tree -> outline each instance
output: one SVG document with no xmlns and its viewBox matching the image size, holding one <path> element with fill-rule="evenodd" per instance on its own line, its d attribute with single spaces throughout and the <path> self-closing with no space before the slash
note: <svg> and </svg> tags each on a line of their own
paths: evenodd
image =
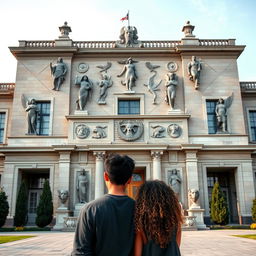
<svg viewBox="0 0 256 256">
<path fill-rule="evenodd" d="M 220 188 L 220 186 L 218 182 L 217 181 L 214 185 L 212 193 L 211 206 L 211 210 L 210 217 L 211 215 L 211 220 L 217 224 L 219 224 L 224 225 L 228 223 L 229 214 L 228 210 L 227 203 L 226 199 L 223 193 Z"/>
<path fill-rule="evenodd" d="M 50 188 L 49 182 L 47 179 L 44 184 L 42 195 L 40 196 L 40 200 L 37 209 L 36 225 L 39 227 L 44 227 L 51 223 L 53 216 L 53 209 L 52 194 Z"/>
<path fill-rule="evenodd" d="M 255 223 L 256 221 L 256 197 L 253 201 L 252 210 L 252 219 Z"/>
<path fill-rule="evenodd" d="M 7 199 L 6 193 L 4 192 L 3 188 L 0 188 L 0 227 L 2 227 L 5 223 L 7 216 L 9 212 L 9 205 Z"/>
<path fill-rule="evenodd" d="M 22 181 L 19 191 L 16 203 L 15 213 L 14 220 L 14 226 L 19 227 L 23 227 L 27 222 L 28 204 L 28 192 L 27 187 L 25 181 Z"/>
</svg>

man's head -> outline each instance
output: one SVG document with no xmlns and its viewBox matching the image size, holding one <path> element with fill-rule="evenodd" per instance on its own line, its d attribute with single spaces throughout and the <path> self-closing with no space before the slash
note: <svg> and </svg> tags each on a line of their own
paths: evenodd
<svg viewBox="0 0 256 256">
<path fill-rule="evenodd" d="M 112 184 L 119 185 L 125 185 L 127 182 L 131 177 L 135 166 L 134 161 L 134 160 L 129 157 L 125 155 L 123 155 L 113 154 L 106 157 L 104 164 L 105 171 L 109 178 L 109 180 Z"/>
</svg>

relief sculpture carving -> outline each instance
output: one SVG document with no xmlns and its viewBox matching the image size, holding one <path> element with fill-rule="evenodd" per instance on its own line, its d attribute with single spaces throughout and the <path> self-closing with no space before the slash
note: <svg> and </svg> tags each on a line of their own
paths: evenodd
<svg viewBox="0 0 256 256">
<path fill-rule="evenodd" d="M 118 122 L 118 135 L 119 135 L 121 139 L 128 141 L 132 141 L 136 140 L 141 137 L 141 136 L 143 133 L 143 123 L 140 121 L 134 121 L 130 120 L 126 121 L 127 120 Z"/>
<path fill-rule="evenodd" d="M 96 126 L 93 130 L 93 134 L 92 138 L 99 139 L 108 137 L 107 136 L 107 135 L 105 131 L 105 128 L 106 130 L 107 126 Z"/>
<path fill-rule="evenodd" d="M 167 131 L 170 137 L 175 138 L 177 138 L 181 136 L 181 134 L 182 130 L 180 126 L 176 124 L 172 124 L 168 126 Z"/>
<path fill-rule="evenodd" d="M 151 137 L 156 138 L 161 138 L 165 137 L 165 136 L 164 132 L 166 131 L 165 127 L 158 125 L 154 126 L 151 126 L 152 130 L 153 128 L 153 132 L 151 136 Z"/>
<path fill-rule="evenodd" d="M 87 138 L 89 135 L 90 131 L 89 127 L 84 124 L 78 124 L 75 128 L 75 133 L 78 138 L 83 139 Z"/>
</svg>

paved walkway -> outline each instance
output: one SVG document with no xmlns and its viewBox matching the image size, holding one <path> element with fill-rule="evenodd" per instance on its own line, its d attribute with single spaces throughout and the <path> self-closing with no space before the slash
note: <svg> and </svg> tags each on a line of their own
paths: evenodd
<svg viewBox="0 0 256 256">
<path fill-rule="evenodd" d="M 185 231 L 182 235 L 182 239 L 181 252 L 182 256 L 251 256 L 256 255 L 256 240 L 234 237 L 231 235 L 252 234 L 256 234 L 256 231 L 246 230 L 213 230 L 211 231 Z M 74 233 L 60 232 L 23 232 L 21 233 L 0 233 L 0 235 L 36 235 L 37 237 L 27 239 L 3 244 L 0 244 L 0 256 L 17 256 L 30 255 L 51 256 L 70 255 Z"/>
</svg>

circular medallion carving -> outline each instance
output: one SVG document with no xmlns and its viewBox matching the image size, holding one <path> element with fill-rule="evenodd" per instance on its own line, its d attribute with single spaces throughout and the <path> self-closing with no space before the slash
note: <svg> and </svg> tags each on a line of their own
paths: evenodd
<svg viewBox="0 0 256 256">
<path fill-rule="evenodd" d="M 141 136 L 143 133 L 143 124 L 141 121 L 125 120 L 126 121 L 122 121 L 118 122 L 118 134 L 120 138 L 126 141 L 132 141 L 136 140 L 141 137 Z"/>
<path fill-rule="evenodd" d="M 77 71 L 80 73 L 84 73 L 88 71 L 89 67 L 89 65 L 85 63 L 80 63 L 77 68 Z"/>
<path fill-rule="evenodd" d="M 81 139 L 87 138 L 89 135 L 90 131 L 89 127 L 83 124 L 80 124 L 76 126 L 75 131 L 76 136 Z"/>
<path fill-rule="evenodd" d="M 181 127 L 177 124 L 172 124 L 168 126 L 167 131 L 170 137 L 175 138 L 177 138 L 181 136 L 182 131 Z"/>
<path fill-rule="evenodd" d="M 168 63 L 167 64 L 167 69 L 171 72 L 176 72 L 178 69 L 178 64 L 176 62 L 172 61 Z"/>
</svg>

